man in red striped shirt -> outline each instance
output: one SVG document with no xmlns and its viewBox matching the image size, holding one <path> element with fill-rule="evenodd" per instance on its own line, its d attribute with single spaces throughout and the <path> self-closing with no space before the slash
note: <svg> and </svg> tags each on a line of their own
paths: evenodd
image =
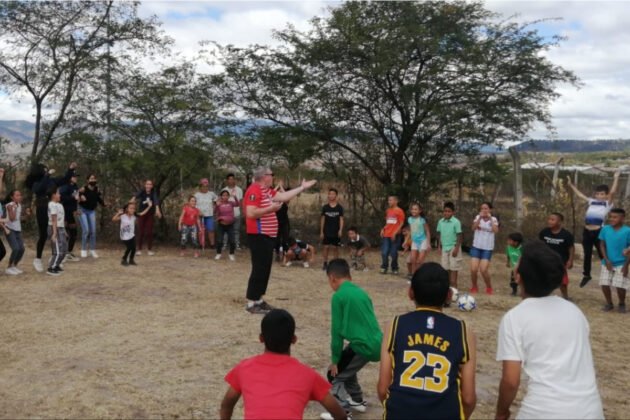
<svg viewBox="0 0 630 420">
<path fill-rule="evenodd" d="M 246 297 L 247 301 L 247 311 L 253 314 L 264 314 L 274 309 L 262 299 L 266 291 L 273 261 L 273 252 L 275 244 L 275 239 L 278 233 L 278 223 L 275 212 L 280 209 L 283 202 L 287 202 L 297 195 L 315 184 L 316 180 L 303 180 L 301 186 L 284 192 L 277 192 L 272 188 L 273 180 L 273 173 L 268 167 L 259 167 L 253 173 L 254 181 L 247 190 L 244 196 L 244 204 L 246 220 L 246 230 L 248 237 L 248 243 L 251 253 L 252 269 L 249 279 Z"/>
</svg>

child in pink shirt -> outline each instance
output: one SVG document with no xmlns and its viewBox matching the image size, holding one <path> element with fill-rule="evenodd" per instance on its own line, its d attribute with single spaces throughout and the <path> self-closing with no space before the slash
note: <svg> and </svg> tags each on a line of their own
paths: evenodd
<svg viewBox="0 0 630 420">
<path fill-rule="evenodd" d="M 216 246 L 217 254 L 215 258 L 218 261 L 221 257 L 221 253 L 223 246 L 224 235 L 227 233 L 229 248 L 229 259 L 234 262 L 235 258 L 234 253 L 236 248 L 235 239 L 234 224 L 235 222 L 234 209 L 239 207 L 239 201 L 237 197 L 234 197 L 234 201 L 230 200 L 230 195 L 229 190 L 225 189 L 220 192 L 220 197 L 215 206 L 214 214 L 215 222 Z"/>
</svg>

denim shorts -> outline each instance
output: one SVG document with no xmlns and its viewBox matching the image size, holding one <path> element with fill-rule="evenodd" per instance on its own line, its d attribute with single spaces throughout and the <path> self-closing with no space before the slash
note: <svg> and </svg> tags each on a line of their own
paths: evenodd
<svg viewBox="0 0 630 420">
<path fill-rule="evenodd" d="M 203 223 L 206 231 L 211 232 L 215 231 L 214 230 L 214 220 L 213 216 L 208 216 L 210 217 L 203 217 Z"/>
<path fill-rule="evenodd" d="M 479 249 L 474 247 L 470 247 L 470 257 L 482 260 L 486 260 L 490 261 L 492 256 L 493 251 L 491 250 L 487 250 Z"/>
</svg>

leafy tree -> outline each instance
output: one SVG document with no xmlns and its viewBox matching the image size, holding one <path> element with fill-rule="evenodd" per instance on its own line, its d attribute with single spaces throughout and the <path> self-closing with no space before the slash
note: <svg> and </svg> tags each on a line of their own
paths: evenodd
<svg viewBox="0 0 630 420">
<path fill-rule="evenodd" d="M 112 116 L 97 112 L 89 114 L 89 108 L 84 108 L 92 131 L 111 129 L 111 139 L 103 143 L 112 172 L 133 187 L 138 189 L 146 178 L 151 178 L 163 198 L 176 191 L 179 187 L 206 172 L 212 159 L 213 144 L 211 140 L 212 125 L 216 118 L 215 106 L 199 89 L 196 71 L 191 63 L 180 63 L 153 73 L 145 73 L 142 69 L 132 68 L 118 74 L 114 82 L 117 87 L 112 93 Z"/>
<path fill-rule="evenodd" d="M 330 18 L 313 18 L 311 29 L 303 33 L 291 27 L 275 33 L 281 43 L 278 47 L 254 46 L 239 48 L 226 45 L 219 53 L 226 72 L 215 79 L 223 88 L 223 102 L 236 113 L 243 112 L 250 118 L 271 121 L 275 127 L 315 139 L 331 153 L 348 153 L 387 189 L 408 198 L 426 198 L 451 176 L 448 167 L 464 155 L 476 155 L 480 146 L 505 140 L 522 139 L 535 122 L 542 122 L 551 128 L 548 104 L 558 96 L 554 86 L 561 82 L 578 83 L 572 73 L 550 62 L 543 53 L 562 39 L 544 37 L 529 26 L 500 20 L 479 2 L 452 1 L 448 2 L 429 1 L 425 2 L 349 2 L 331 10 Z"/>
<path fill-rule="evenodd" d="M 86 81 L 99 75 L 101 67 L 124 56 L 125 49 L 141 49 L 162 45 L 167 41 L 158 34 L 156 18 L 142 19 L 137 15 L 138 2 L 117 2 L 110 0 L 106 1 L 0 1 L 0 87 L 10 93 L 21 94 L 27 91 L 35 105 L 35 131 L 31 154 L 32 163 L 37 162 L 55 139 L 55 135 L 63 125 L 67 109 Z"/>
</svg>

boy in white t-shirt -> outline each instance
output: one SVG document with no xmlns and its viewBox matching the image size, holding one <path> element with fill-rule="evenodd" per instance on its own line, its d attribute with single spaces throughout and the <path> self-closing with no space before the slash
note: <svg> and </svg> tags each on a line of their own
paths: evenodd
<svg viewBox="0 0 630 420">
<path fill-rule="evenodd" d="M 515 270 L 516 280 L 521 286 L 523 301 L 505 314 L 499 326 L 497 354 L 497 360 L 503 363 L 496 414 L 495 419 L 509 419 L 510 409 L 519 389 L 521 370 L 525 371 L 529 379 L 526 393 L 516 418 L 559 419 L 603 419 L 604 415 L 597 384 L 589 337 L 589 324 L 581 310 L 574 304 L 551 293 L 561 285 L 565 270 L 565 266 L 560 256 L 540 240 L 532 240 L 523 245 L 521 258 Z"/>
<path fill-rule="evenodd" d="M 58 187 L 54 187 L 50 192 L 50 200 L 48 204 L 48 238 L 51 240 L 52 254 L 47 272 L 48 275 L 58 276 L 64 271 L 60 266 L 65 257 L 67 250 L 67 241 L 65 227 L 65 213 L 63 205 L 60 202 L 60 195 Z"/>
<path fill-rule="evenodd" d="M 588 206 L 585 215 L 584 227 L 582 237 L 582 243 L 584 256 L 583 261 L 583 278 L 579 287 L 584 287 L 591 280 L 592 254 L 593 246 L 596 249 L 599 259 L 603 259 L 600 247 L 599 235 L 609 212 L 613 206 L 612 199 L 618 189 L 620 172 L 618 171 L 614 173 L 613 183 L 611 188 L 604 184 L 596 186 L 592 197 L 588 197 L 580 191 L 577 188 L 571 181 L 570 177 L 567 177 L 567 184 L 573 191 L 577 197 L 587 202 Z"/>
<path fill-rule="evenodd" d="M 125 244 L 126 248 L 125 252 L 122 258 L 121 265 L 126 266 L 133 265 L 137 265 L 134 260 L 136 251 L 135 238 L 136 210 L 136 206 L 135 202 L 129 202 L 124 208 L 119 210 L 112 220 L 115 222 L 120 221 L 120 235 L 121 241 Z M 153 203 L 149 203 L 145 210 L 139 215 L 142 216 L 149 212 Z"/>
</svg>

